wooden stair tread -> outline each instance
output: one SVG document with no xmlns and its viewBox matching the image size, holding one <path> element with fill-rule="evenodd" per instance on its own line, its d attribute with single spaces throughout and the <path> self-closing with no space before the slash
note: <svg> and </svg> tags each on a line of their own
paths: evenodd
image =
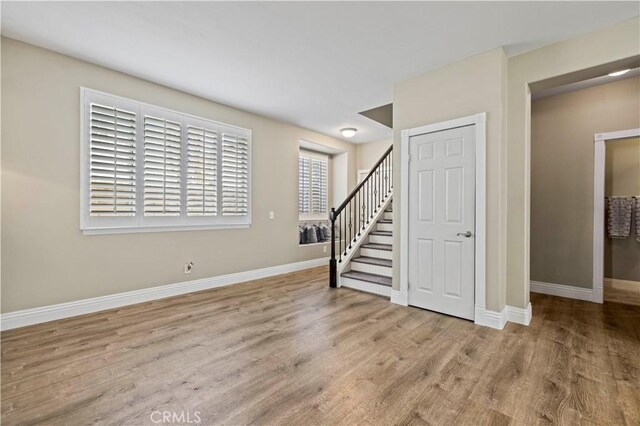
<svg viewBox="0 0 640 426">
<path fill-rule="evenodd" d="M 362 248 L 370 249 L 383 250 L 388 251 L 392 251 L 392 244 L 388 244 L 372 243 L 362 244 Z"/>
<path fill-rule="evenodd" d="M 381 223 L 390 224 L 394 222 L 390 219 L 379 219 L 377 223 Z"/>
<path fill-rule="evenodd" d="M 393 236 L 393 231 L 376 230 L 371 232 L 370 235 L 389 236 Z"/>
<path fill-rule="evenodd" d="M 356 271 L 349 271 L 341 274 L 342 278 L 343 277 L 385 286 L 391 287 L 392 283 L 392 278 L 390 277 L 374 274 Z"/>
<path fill-rule="evenodd" d="M 369 264 L 379 266 L 388 267 L 392 267 L 392 260 L 390 259 L 386 259 L 378 258 L 363 256 L 358 256 L 360 257 L 353 258 L 350 262 L 355 262 Z"/>
</svg>

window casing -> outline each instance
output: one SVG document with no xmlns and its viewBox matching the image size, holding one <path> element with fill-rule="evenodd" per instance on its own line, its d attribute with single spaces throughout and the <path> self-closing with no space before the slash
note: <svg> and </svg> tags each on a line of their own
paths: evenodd
<svg viewBox="0 0 640 426">
<path fill-rule="evenodd" d="M 328 178 L 329 160 L 329 156 L 301 150 L 299 154 L 299 220 L 327 220 L 328 216 L 328 191 L 329 185 Z"/>
<path fill-rule="evenodd" d="M 88 89 L 81 88 L 81 228 L 85 234 L 162 231 L 249 227 L 251 222 L 251 131 Z"/>
</svg>

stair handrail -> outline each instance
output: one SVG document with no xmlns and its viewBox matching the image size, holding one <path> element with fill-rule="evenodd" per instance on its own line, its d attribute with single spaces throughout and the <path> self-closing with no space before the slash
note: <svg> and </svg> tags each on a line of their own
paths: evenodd
<svg viewBox="0 0 640 426">
<path fill-rule="evenodd" d="M 331 224 L 331 239 L 330 272 L 330 287 L 337 288 L 337 266 L 358 238 L 377 212 L 388 195 L 392 192 L 393 186 L 393 147 L 391 145 L 374 165 L 366 176 L 337 208 L 332 208 L 329 217 Z M 340 229 L 340 234 L 338 238 L 339 251 L 336 258 L 336 220 Z M 355 206 L 357 217 L 355 221 L 353 215 Z M 343 237 L 345 243 L 344 252 L 342 248 Z M 346 230 L 348 224 L 348 234 L 344 234 Z M 354 228 L 354 224 L 357 229 L 357 234 Z M 346 237 L 348 237 L 348 245 Z"/>
</svg>

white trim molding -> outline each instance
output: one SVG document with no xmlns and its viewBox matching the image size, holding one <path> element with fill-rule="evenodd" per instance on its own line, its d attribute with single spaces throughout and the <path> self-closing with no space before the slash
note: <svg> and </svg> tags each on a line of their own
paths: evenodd
<svg viewBox="0 0 640 426">
<path fill-rule="evenodd" d="M 400 203 L 402 216 L 400 226 L 400 292 L 408 293 L 409 284 L 408 279 L 409 229 L 409 184 L 409 142 L 411 136 L 441 131 L 466 126 L 475 126 L 476 154 L 475 188 L 476 194 L 475 217 L 476 226 L 475 235 L 475 323 L 484 325 L 493 324 L 488 326 L 499 325 L 503 322 L 496 317 L 504 315 L 500 313 L 494 313 L 485 309 L 486 299 L 486 285 L 485 281 L 486 259 L 486 121 L 486 112 L 469 116 L 401 131 L 401 161 L 400 168 L 401 178 Z"/>
<path fill-rule="evenodd" d="M 605 146 L 606 142 L 640 136 L 640 128 L 604 133 L 599 133 L 594 135 L 594 188 L 593 241 L 593 275 L 592 280 L 593 292 L 592 301 L 598 303 L 603 303 L 604 265 L 604 243 L 605 233 L 604 229 L 605 217 L 605 173 L 606 151 Z"/>
<path fill-rule="evenodd" d="M 532 308 L 530 302 L 525 309 L 512 306 L 506 306 L 506 317 L 507 321 L 527 326 L 530 324 L 532 317 Z"/>
<path fill-rule="evenodd" d="M 403 306 L 408 306 L 408 293 L 406 292 L 391 289 L 391 293 L 390 298 L 391 303 L 397 304 Z"/>
<path fill-rule="evenodd" d="M 550 283 L 535 281 L 530 281 L 530 291 L 532 292 L 568 298 L 598 303 L 602 303 L 602 292 L 597 294 L 593 289 L 561 284 Z"/>
<path fill-rule="evenodd" d="M 476 325 L 485 326 L 496 329 L 501 330 L 505 327 L 507 320 L 507 314 L 506 307 L 500 312 L 488 310 L 481 306 L 475 305 L 475 315 L 474 322 Z"/>
<path fill-rule="evenodd" d="M 505 327 L 507 322 L 510 322 L 526 326 L 530 324 L 532 317 L 532 308 L 530 302 L 526 309 L 506 305 L 500 312 L 496 311 L 491 311 L 476 305 L 475 310 L 475 324 L 489 327 L 501 330 Z"/>
<path fill-rule="evenodd" d="M 320 258 L 310 260 L 258 269 L 213 277 L 154 287 L 110 295 L 52 305 L 1 314 L 1 330 L 7 330 L 76 316 L 164 298 L 241 283 L 249 281 L 302 270 L 327 265 L 330 258 Z"/>
</svg>

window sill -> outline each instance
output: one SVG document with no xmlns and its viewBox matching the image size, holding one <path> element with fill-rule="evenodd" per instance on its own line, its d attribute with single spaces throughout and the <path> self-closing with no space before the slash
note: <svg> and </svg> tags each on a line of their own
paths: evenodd
<svg viewBox="0 0 640 426">
<path fill-rule="evenodd" d="M 300 223 L 309 222 L 326 222 L 330 221 L 328 215 L 320 215 L 318 216 L 311 216 L 299 217 L 299 221 Z"/>
<path fill-rule="evenodd" d="M 138 233 L 161 232 L 195 231 L 206 230 L 235 229 L 245 229 L 250 228 L 251 224 L 220 224 L 216 225 L 206 225 L 184 226 L 166 226 L 144 227 L 113 227 L 97 228 L 83 229 L 82 231 L 84 235 L 97 235 L 120 234 Z"/>
</svg>

